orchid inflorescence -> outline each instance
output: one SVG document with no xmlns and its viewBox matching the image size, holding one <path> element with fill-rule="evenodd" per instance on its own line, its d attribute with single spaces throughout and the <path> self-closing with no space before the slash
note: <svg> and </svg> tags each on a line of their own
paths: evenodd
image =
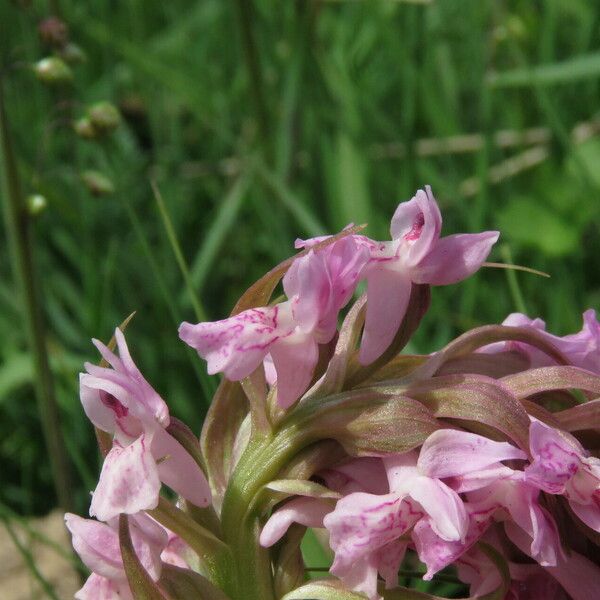
<svg viewBox="0 0 600 600">
<path fill-rule="evenodd" d="M 451 285 L 481 268 L 498 236 L 497 231 L 440 237 L 442 217 L 429 187 L 398 206 L 391 223 L 391 241 L 375 242 L 350 225 L 338 235 L 295 242 L 301 252 L 272 270 L 248 289 L 227 319 L 211 323 L 181 324 L 179 336 L 207 362 L 209 374 L 224 373 L 199 438 L 175 418 L 132 361 L 121 329 L 117 328 L 111 348 L 95 341 L 104 361 L 101 366 L 88 365 L 80 380 L 82 404 L 97 433 L 106 457 L 89 509 L 95 520 L 66 515 L 74 547 L 92 573 L 75 597 L 81 600 L 145 599 L 162 600 L 389 599 L 438 598 L 399 586 L 399 572 L 431 581 L 441 572 L 469 588 L 472 598 L 499 599 L 600 599 L 600 458 L 600 378 L 600 326 L 593 310 L 585 312 L 582 332 L 560 338 L 545 331 L 544 321 L 513 313 L 501 324 L 474 328 L 431 355 L 400 355 L 428 308 L 431 285 Z M 334 558 L 327 577 L 309 580 L 300 545 L 308 527 L 320 531 Z M 340 314 L 364 280 L 366 287 L 338 325 Z M 281 278 L 285 298 L 268 303 Z M 162 483 L 178 495 L 175 503 L 161 496 Z"/>
</svg>

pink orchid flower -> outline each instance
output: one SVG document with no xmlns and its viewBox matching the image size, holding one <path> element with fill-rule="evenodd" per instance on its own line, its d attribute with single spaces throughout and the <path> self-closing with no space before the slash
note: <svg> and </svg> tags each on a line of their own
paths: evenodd
<svg viewBox="0 0 600 600">
<path fill-rule="evenodd" d="M 272 306 L 250 309 L 224 320 L 198 324 L 182 323 L 179 332 L 181 339 L 197 350 L 200 356 L 207 361 L 209 374 L 223 372 L 228 379 L 237 381 L 251 374 L 269 354 L 273 364 L 278 384 L 277 399 L 280 406 L 286 408 L 292 405 L 309 386 L 318 357 L 318 345 L 327 343 L 335 336 L 338 313 L 350 299 L 358 282 L 363 266 L 368 259 L 368 253 L 349 236 L 319 250 L 310 252 L 294 261 L 283 279 L 283 288 L 289 300 Z"/>
<path fill-rule="evenodd" d="M 331 501 L 308 496 L 296 496 L 274 512 L 263 527 L 260 537 L 260 544 L 265 547 L 270 547 L 282 538 L 293 523 L 298 523 L 307 527 L 322 528 L 324 517 L 334 509 Z M 367 458 L 354 459 L 317 473 L 317 477 L 323 480 L 329 489 L 344 495 L 357 491 L 368 491 L 372 493 L 385 493 L 387 486 L 386 473 L 380 458 Z"/>
<path fill-rule="evenodd" d="M 141 510 L 157 508 L 161 481 L 197 506 L 208 506 L 211 498 L 209 486 L 203 472 L 181 444 L 166 431 L 170 419 L 167 405 L 145 379 L 132 360 L 122 332 L 117 328 L 115 334 L 119 351 L 119 358 L 99 341 L 94 340 L 94 344 L 112 368 L 104 368 L 86 363 L 87 373 L 80 374 L 80 397 L 87 416 L 97 428 L 114 435 L 113 447 L 105 458 L 99 481 L 92 498 L 89 514 L 107 522 L 120 513 L 133 514 Z"/>
<path fill-rule="evenodd" d="M 391 222 L 391 241 L 378 242 L 361 235 L 353 235 L 356 244 L 369 252 L 369 262 L 365 265 L 361 278 L 367 279 L 367 311 L 359 357 L 361 364 L 369 364 L 378 358 L 391 343 L 405 315 L 410 297 L 412 283 L 438 285 L 447 285 L 461 281 L 479 269 L 499 236 L 498 231 L 488 231 L 477 234 L 458 234 L 439 239 L 443 220 L 430 187 L 426 185 L 425 190 L 418 190 L 412 200 L 399 204 Z M 327 238 L 325 236 L 306 240 L 296 240 L 296 248 L 309 247 Z"/>
<path fill-rule="evenodd" d="M 521 313 L 512 313 L 503 321 L 502 325 L 517 327 L 530 327 L 544 333 L 544 337 L 566 356 L 573 365 L 600 374 L 600 326 L 594 310 L 590 309 L 583 313 L 583 325 L 580 332 L 560 337 L 547 332 L 545 322 L 540 318 L 532 319 Z M 508 350 L 516 351 L 528 357 L 532 368 L 553 365 L 554 361 L 539 349 L 523 342 L 507 341 L 488 345 L 479 350 L 482 352 L 491 353 Z"/>
<path fill-rule="evenodd" d="M 392 241 L 379 244 L 373 252 L 364 273 L 367 283 L 367 312 L 360 352 L 361 364 L 369 364 L 379 357 L 391 343 L 402 321 L 408 305 L 412 283 L 438 285 L 447 285 L 463 280 L 480 268 L 499 236 L 499 232 L 489 231 L 477 234 L 457 234 L 440 239 L 442 220 L 439 209 L 430 187 L 426 185 L 425 190 L 419 190 L 412 199 L 399 205 L 392 219 L 391 226 Z"/>
<path fill-rule="evenodd" d="M 108 524 L 66 513 L 64 522 L 71 533 L 73 546 L 83 562 L 92 572 L 85 584 L 75 595 L 76 600 L 128 600 L 133 598 L 127 581 L 120 550 L 118 531 L 118 518 L 112 519 Z M 155 581 L 159 579 L 162 567 L 161 553 L 167 545 L 168 536 L 166 530 L 145 514 L 140 513 L 129 518 L 131 537 L 134 549 L 143 567 Z"/>
<path fill-rule="evenodd" d="M 553 428 L 533 418 L 530 428 L 530 447 L 533 458 L 532 464 L 525 469 L 527 481 L 548 493 L 564 495 L 573 511 L 584 523 L 595 531 L 600 532 L 600 459 L 591 456 L 571 434 Z"/>
<path fill-rule="evenodd" d="M 505 521 L 515 525 L 529 541 L 528 553 L 543 566 L 556 566 L 560 550 L 554 519 L 539 504 L 539 489 L 528 482 L 524 472 L 507 467 L 501 462 L 508 460 L 523 460 L 528 458 L 523 451 L 505 442 L 496 442 L 472 433 L 453 430 L 438 430 L 431 435 L 422 446 L 418 463 L 422 472 L 432 477 L 441 478 L 458 493 L 466 494 L 465 506 L 469 522 L 467 534 L 463 540 L 444 540 L 431 526 L 427 519 L 422 520 L 414 527 L 413 538 L 420 559 L 428 566 L 424 579 L 430 579 L 434 574 L 455 561 L 478 541 L 494 521 Z"/>
<path fill-rule="evenodd" d="M 324 518 L 324 524 L 330 534 L 330 545 L 336 555 L 331 571 L 353 590 L 363 592 L 372 600 L 380 598 L 377 592 L 377 572 L 385 578 L 387 589 L 397 586 L 397 574 L 409 541 L 404 536 L 422 519 L 427 519 L 437 535 L 448 541 L 464 540 L 467 533 L 468 521 L 466 510 L 458 494 L 438 479 L 427 476 L 419 469 L 415 451 L 406 454 L 383 458 L 387 474 L 389 493 L 379 495 L 359 492 L 352 493 L 339 500 L 334 510 Z"/>
</svg>

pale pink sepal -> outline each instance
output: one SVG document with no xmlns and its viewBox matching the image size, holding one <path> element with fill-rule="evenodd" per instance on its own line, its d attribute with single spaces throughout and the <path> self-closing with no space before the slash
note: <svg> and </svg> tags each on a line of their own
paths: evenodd
<svg viewBox="0 0 600 600">
<path fill-rule="evenodd" d="M 477 234 L 459 234 L 448 236 L 438 241 L 430 253 L 424 258 L 415 271 L 413 282 L 418 283 L 427 283 L 433 285 L 447 285 L 459 282 L 476 272 L 487 258 L 493 245 L 497 242 L 499 235 L 498 231 L 488 231 Z"/>
<path fill-rule="evenodd" d="M 424 443 L 421 449 L 417 465 L 422 474 L 438 478 L 457 477 L 482 470 L 502 461 L 512 459 L 526 459 L 527 455 L 521 450 L 505 442 L 497 442 L 473 433 L 455 430 L 443 429 L 432 433 Z"/>
<path fill-rule="evenodd" d="M 265 524 L 260 535 L 260 544 L 264 547 L 270 547 L 281 539 L 291 525 L 295 522 L 303 525 L 307 527 L 323 527 L 323 519 L 332 509 L 332 503 L 315 498 L 303 497 L 296 497 L 291 500 L 275 511 Z"/>
<path fill-rule="evenodd" d="M 211 501 L 211 494 L 209 485 L 202 471 L 197 463 L 176 439 L 163 429 L 158 429 L 153 435 L 151 443 L 151 452 L 157 464 L 157 468 L 160 480 L 178 494 L 190 502 L 200 507 L 207 507 Z"/>
</svg>

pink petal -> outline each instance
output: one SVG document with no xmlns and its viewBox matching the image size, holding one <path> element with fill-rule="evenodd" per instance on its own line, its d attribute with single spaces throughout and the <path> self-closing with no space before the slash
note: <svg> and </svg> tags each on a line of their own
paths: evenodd
<svg viewBox="0 0 600 600">
<path fill-rule="evenodd" d="M 489 231 L 477 234 L 458 234 L 446 237 L 438 241 L 427 255 L 411 272 L 412 280 L 417 283 L 427 283 L 435 285 L 446 285 L 455 283 L 466 278 L 478 270 L 486 259 L 499 236 L 499 232 Z"/>
<path fill-rule="evenodd" d="M 565 492 L 567 484 L 577 473 L 581 466 L 581 460 L 584 456 L 585 451 L 573 436 L 553 428 L 537 420 L 533 420 L 530 426 L 530 447 L 533 458 L 532 464 L 525 469 L 527 481 L 551 494 L 561 494 Z"/>
<path fill-rule="evenodd" d="M 160 480 L 185 499 L 199 507 L 207 507 L 211 501 L 211 491 L 205 475 L 196 462 L 180 443 L 163 429 L 158 429 L 152 438 L 151 449 L 152 455 L 157 463 Z"/>
<path fill-rule="evenodd" d="M 240 380 L 249 375 L 257 368 L 276 341 L 291 334 L 296 326 L 291 323 L 290 303 L 286 302 L 271 307 L 253 308 L 225 320 L 195 324 L 182 323 L 179 329 L 179 337 L 189 345 L 197 350 L 200 356 L 206 360 L 209 374 L 221 372 L 230 380 Z"/>
<path fill-rule="evenodd" d="M 393 340 L 405 315 L 411 292 L 412 285 L 408 277 L 402 272 L 383 268 L 381 269 L 374 268 L 367 274 L 367 303 L 365 325 L 362 338 L 359 356 L 360 363 L 364 365 L 371 363 L 381 356 Z"/>
<path fill-rule="evenodd" d="M 73 547 L 84 563 L 90 570 L 105 578 L 125 581 L 126 577 L 121 556 L 119 541 L 117 532 L 106 524 L 90 519 L 84 519 L 76 515 L 68 513 L 65 516 L 65 523 L 72 536 Z"/>
<path fill-rule="evenodd" d="M 273 513 L 266 523 L 261 532 L 259 541 L 262 547 L 270 547 L 282 538 L 292 523 L 298 523 L 307 527 L 323 527 L 323 520 L 325 516 L 332 511 L 332 503 L 315 498 L 301 497 L 295 497 Z"/>
<path fill-rule="evenodd" d="M 415 196 L 409 201 L 400 204 L 392 217 L 391 228 L 392 240 L 401 240 L 404 262 L 409 266 L 413 266 L 419 263 L 429 252 L 440 235 L 442 220 L 439 208 L 431 192 L 431 188 L 427 185 L 425 190 L 418 190 Z"/>
<path fill-rule="evenodd" d="M 595 310 L 589 309 L 583 313 L 583 329 L 578 333 L 559 338 L 560 342 L 557 346 L 563 353 L 567 355 L 574 365 L 596 373 L 600 373 L 600 324 L 597 320 Z"/>
<path fill-rule="evenodd" d="M 338 565 L 334 564 L 329 571 L 337 576 L 344 584 L 347 589 L 363 594 L 370 600 L 382 600 L 382 596 L 377 593 L 377 556 L 368 556 L 357 560 L 353 565 Z"/>
<path fill-rule="evenodd" d="M 352 459 L 329 469 L 319 471 L 318 476 L 324 480 L 327 487 L 345 495 L 359 491 L 374 494 L 386 494 L 389 490 L 388 482 L 382 460 L 379 458 L 363 457 Z"/>
<path fill-rule="evenodd" d="M 443 429 L 435 432 L 429 436 L 422 446 L 418 461 L 419 470 L 425 475 L 438 478 L 454 477 L 472 473 L 490 466 L 503 460 L 516 459 L 526 459 L 527 455 L 521 450 L 505 442 L 497 442 L 476 434 L 455 430 Z"/>
<path fill-rule="evenodd" d="M 96 516 L 99 520 L 107 521 L 120 513 L 133 514 L 143 510 L 156 508 L 158 504 L 160 485 L 157 466 L 150 450 L 150 441 L 144 433 L 135 442 L 124 448 L 116 443 L 105 459 L 98 484 L 93 494 L 90 509 L 90 516 Z"/>
<path fill-rule="evenodd" d="M 443 539 L 449 541 L 464 540 L 467 533 L 469 522 L 465 506 L 459 495 L 441 481 L 424 476 L 419 476 L 410 481 L 410 497 L 420 504 L 431 519 L 432 530 Z"/>
<path fill-rule="evenodd" d="M 330 534 L 330 546 L 335 552 L 334 568 L 342 570 L 353 565 L 356 561 L 369 555 L 402 536 L 423 514 L 409 502 L 404 502 L 403 496 L 393 493 L 380 496 L 358 492 L 350 494 L 338 501 L 335 510 L 327 515 L 323 521 Z"/>
<path fill-rule="evenodd" d="M 285 293 L 289 299 L 296 298 L 292 308 L 295 322 L 304 332 L 309 333 L 316 327 L 321 313 L 329 299 L 331 285 L 324 259 L 324 253 L 311 252 L 295 260 L 282 280 Z"/>
<path fill-rule="evenodd" d="M 376 559 L 377 569 L 386 583 L 386 589 L 392 589 L 398 586 L 398 573 L 400 566 L 403 561 L 409 542 L 396 540 L 388 544 L 379 550 L 376 554 Z"/>
<path fill-rule="evenodd" d="M 555 566 L 562 551 L 559 542 L 556 526 L 551 516 L 540 506 L 538 501 L 539 491 L 526 484 L 519 481 L 503 481 L 496 486 L 496 498 L 510 514 L 512 521 L 505 522 L 505 530 L 511 541 L 515 535 L 524 536 L 529 540 L 526 553 L 537 561 L 541 566 Z"/>
<path fill-rule="evenodd" d="M 313 337 L 309 335 L 303 336 L 298 334 L 274 344 L 271 349 L 271 354 L 277 374 L 277 403 L 283 408 L 289 408 L 306 390 L 311 382 L 318 357 L 318 347 Z"/>
<path fill-rule="evenodd" d="M 416 451 L 411 451 L 406 453 L 386 456 L 382 459 L 389 485 L 391 491 L 404 491 L 414 477 L 420 476 L 420 472 L 417 467 L 418 455 Z"/>
<path fill-rule="evenodd" d="M 446 482 L 452 489 L 458 493 L 463 493 L 470 492 L 484 488 L 500 480 L 510 478 L 514 475 L 515 471 L 499 463 L 490 466 L 475 472 L 447 479 Z"/>
<path fill-rule="evenodd" d="M 581 504 L 571 500 L 569 502 L 571 508 L 582 522 L 595 531 L 600 533 L 600 490 L 595 495 L 595 501 L 589 504 Z"/>
<path fill-rule="evenodd" d="M 559 556 L 559 564 L 555 567 L 547 567 L 546 570 L 550 575 L 556 579 L 573 600 L 588 600 L 600 598 L 600 568 L 588 559 L 572 550 L 569 555 L 563 558 Z"/>
<path fill-rule="evenodd" d="M 75 600 L 133 600 L 133 597 L 127 584 L 115 582 L 93 573 L 88 578 L 83 586 L 74 596 Z"/>
<path fill-rule="evenodd" d="M 116 412 L 101 402 L 99 392 L 97 388 L 86 385 L 86 379 L 89 379 L 89 375 L 80 373 L 80 397 L 84 411 L 89 420 L 97 427 L 105 432 L 114 433 L 116 426 Z"/>
</svg>

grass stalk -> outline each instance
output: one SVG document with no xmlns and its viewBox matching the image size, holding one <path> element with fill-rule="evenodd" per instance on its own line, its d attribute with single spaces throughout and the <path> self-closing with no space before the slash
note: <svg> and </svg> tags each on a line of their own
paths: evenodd
<svg viewBox="0 0 600 600">
<path fill-rule="evenodd" d="M 206 313 L 195 291 L 191 278 L 189 269 L 176 233 L 171 218 L 156 182 L 152 181 L 151 184 L 155 200 L 170 244 L 186 286 L 196 317 L 200 321 L 208 321 Z"/>
<path fill-rule="evenodd" d="M 269 115 L 264 90 L 264 81 L 254 33 L 252 25 L 255 21 L 252 0 L 234 0 L 236 5 L 237 19 L 240 30 L 243 58 L 246 64 L 250 80 L 251 92 L 253 97 L 260 134 L 263 142 L 266 157 L 269 162 L 271 158 L 270 143 L 270 126 Z"/>
<path fill-rule="evenodd" d="M 32 354 L 35 367 L 35 386 L 39 415 L 42 425 L 58 501 L 63 510 L 72 510 L 73 504 L 69 461 L 60 424 L 60 417 L 55 395 L 54 383 L 46 343 L 46 333 L 39 284 L 34 263 L 30 218 L 22 198 L 20 180 L 9 132 L 3 92 L 3 83 L 0 78 L 0 169 L 2 173 L 2 185 L 5 223 L 15 279 L 21 295 L 23 317 L 27 335 L 29 348 Z"/>
</svg>

